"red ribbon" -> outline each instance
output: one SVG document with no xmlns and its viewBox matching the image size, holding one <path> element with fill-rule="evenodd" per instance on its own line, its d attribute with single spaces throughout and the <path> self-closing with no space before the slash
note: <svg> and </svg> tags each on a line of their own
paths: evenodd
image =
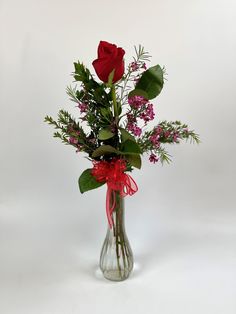
<svg viewBox="0 0 236 314">
<path fill-rule="evenodd" d="M 121 198 L 127 195 L 132 195 L 139 190 L 138 189 L 137 185 L 131 176 L 125 173 L 127 167 L 126 165 L 126 161 L 122 159 L 114 159 L 110 162 L 106 161 L 93 161 L 94 166 L 91 172 L 98 182 L 107 182 L 106 207 L 106 213 L 110 229 L 113 224 L 112 214 L 116 206 L 115 192 L 119 190 Z M 111 199 L 113 200 L 111 205 Z"/>
</svg>

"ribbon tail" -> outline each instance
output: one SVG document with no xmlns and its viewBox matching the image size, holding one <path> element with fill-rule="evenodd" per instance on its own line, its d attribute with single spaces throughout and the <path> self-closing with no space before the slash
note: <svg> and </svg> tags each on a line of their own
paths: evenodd
<svg viewBox="0 0 236 314">
<path fill-rule="evenodd" d="M 112 228 L 113 222 L 112 214 L 116 204 L 115 198 L 114 191 L 112 188 L 108 187 L 107 189 L 106 200 L 106 211 L 109 227 Z M 113 199 L 112 205 L 111 202 L 111 196 Z"/>
</svg>

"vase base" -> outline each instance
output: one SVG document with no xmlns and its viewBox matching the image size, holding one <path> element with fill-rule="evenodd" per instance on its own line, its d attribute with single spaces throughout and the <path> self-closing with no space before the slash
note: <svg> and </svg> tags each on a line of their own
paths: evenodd
<svg viewBox="0 0 236 314">
<path fill-rule="evenodd" d="M 115 282 L 123 281 L 127 279 L 129 277 L 130 273 L 129 271 L 125 272 L 126 271 L 111 270 L 103 272 L 103 275 L 105 279 L 112 281 L 117 281 Z"/>
</svg>

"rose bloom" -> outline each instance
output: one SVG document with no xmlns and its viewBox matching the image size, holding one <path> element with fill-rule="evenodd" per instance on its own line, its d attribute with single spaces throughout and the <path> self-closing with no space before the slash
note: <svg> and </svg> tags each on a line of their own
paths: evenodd
<svg viewBox="0 0 236 314">
<path fill-rule="evenodd" d="M 108 80 L 110 74 L 114 69 L 113 83 L 119 81 L 122 77 L 124 73 L 124 62 L 123 57 L 125 53 L 125 52 L 122 48 L 118 47 L 114 44 L 109 43 L 105 41 L 100 41 L 98 48 L 98 58 L 92 62 L 93 66 L 97 74 L 100 79 L 101 80 L 106 83 Z"/>
</svg>

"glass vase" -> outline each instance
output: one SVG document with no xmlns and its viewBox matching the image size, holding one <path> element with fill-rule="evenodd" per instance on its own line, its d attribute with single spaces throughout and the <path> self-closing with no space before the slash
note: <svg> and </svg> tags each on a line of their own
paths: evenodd
<svg viewBox="0 0 236 314">
<path fill-rule="evenodd" d="M 126 233 L 125 228 L 124 205 L 124 198 L 120 196 L 120 192 L 117 191 L 112 194 L 110 201 L 113 204 L 115 204 L 114 209 L 112 215 L 112 225 L 111 227 L 108 225 L 107 233 L 105 238 L 101 252 L 100 259 L 100 267 L 102 272 L 105 278 L 114 281 L 120 281 L 124 280 L 128 278 L 133 268 L 133 256 L 132 252 Z M 113 202 L 115 197 L 115 203 Z"/>
</svg>

